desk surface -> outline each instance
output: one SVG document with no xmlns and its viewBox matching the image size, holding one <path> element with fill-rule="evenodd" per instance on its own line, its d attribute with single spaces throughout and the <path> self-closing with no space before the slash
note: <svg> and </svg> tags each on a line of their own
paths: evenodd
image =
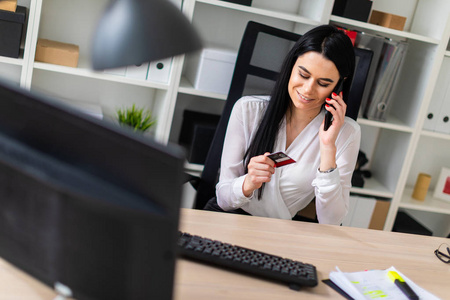
<svg viewBox="0 0 450 300">
<path fill-rule="evenodd" d="M 317 287 L 304 289 L 299 292 L 290 290 L 287 286 L 184 260 L 178 260 L 175 287 L 175 299 L 211 299 L 212 294 L 216 299 L 344 299 L 322 282 L 337 265 L 344 272 L 361 271 L 367 269 L 385 269 L 393 266 L 420 286 L 442 299 L 448 299 L 450 292 L 450 266 L 438 260 L 433 251 L 442 243 L 449 243 L 448 239 L 442 238 L 364 229 L 299 222 L 211 212 L 183 209 L 180 222 L 180 230 L 199 235 L 312 264 L 316 266 L 320 282 Z"/>
<path fill-rule="evenodd" d="M 313 264 L 317 267 L 319 280 L 328 278 L 329 272 L 335 270 L 336 265 L 344 272 L 360 271 L 367 269 L 383 269 L 393 266 L 419 285 L 442 299 L 447 299 L 450 294 L 450 266 L 439 261 L 434 255 L 434 251 L 441 243 L 448 242 L 448 239 L 433 237 L 317 224 L 202 211 L 186 209 L 181 209 L 180 230 L 195 234 Z M 181 259 L 177 263 L 174 300 L 187 299 L 271 299 L 344 299 L 321 281 L 317 287 L 304 289 L 298 292 L 291 290 L 284 285 Z M 0 299 L 23 299 L 32 300 L 53 299 L 56 295 L 51 289 L 0 258 Z"/>
</svg>

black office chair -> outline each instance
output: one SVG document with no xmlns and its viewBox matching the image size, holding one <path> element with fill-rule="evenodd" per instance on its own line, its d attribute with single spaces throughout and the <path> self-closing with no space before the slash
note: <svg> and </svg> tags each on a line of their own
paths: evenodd
<svg viewBox="0 0 450 300">
<path fill-rule="evenodd" d="M 197 192 L 195 202 L 195 208 L 203 209 L 208 200 L 215 196 L 215 186 L 218 180 L 222 150 L 229 118 L 233 107 L 237 100 L 246 95 L 269 95 L 274 84 L 285 56 L 301 36 L 297 34 L 251 21 L 247 25 L 242 39 L 228 96 L 219 122 L 205 162 L 203 171 L 199 180 L 196 185 Z M 358 114 L 359 106 L 371 60 L 371 51 L 354 48 L 357 53 L 361 53 L 356 72 L 364 76 L 355 76 L 347 103 L 352 109 L 347 110 L 347 115 L 356 119 Z"/>
</svg>

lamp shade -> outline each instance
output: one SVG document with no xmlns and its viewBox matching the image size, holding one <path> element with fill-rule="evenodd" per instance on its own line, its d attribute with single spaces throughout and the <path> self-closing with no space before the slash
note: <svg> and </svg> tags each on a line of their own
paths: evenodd
<svg viewBox="0 0 450 300">
<path fill-rule="evenodd" d="M 92 55 L 92 63 L 93 69 L 98 70 L 120 67 L 130 65 L 138 65 L 142 63 L 169 57 L 196 50 L 201 48 L 200 38 L 191 24 L 179 9 L 168 0 L 112 0 L 100 20 L 94 36 Z"/>
</svg>

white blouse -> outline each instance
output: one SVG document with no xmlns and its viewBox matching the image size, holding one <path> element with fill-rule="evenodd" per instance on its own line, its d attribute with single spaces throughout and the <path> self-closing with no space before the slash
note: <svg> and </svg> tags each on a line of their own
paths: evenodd
<svg viewBox="0 0 450 300">
<path fill-rule="evenodd" d="M 316 196 L 316 211 L 319 222 L 329 224 L 341 224 L 348 210 L 351 179 L 355 166 L 360 145 L 360 127 L 353 119 L 346 117 L 345 121 L 336 140 L 337 151 L 336 156 L 337 169 L 329 173 L 322 173 L 318 171 L 320 159 L 319 129 L 324 117 L 324 110 L 317 115 L 286 149 L 286 119 L 282 124 L 276 140 L 273 152 L 282 151 L 294 159 L 296 163 L 276 168 L 270 182 L 266 183 L 260 200 L 257 196 L 257 190 L 249 197 L 245 197 L 242 191 L 242 186 L 245 178 L 243 160 L 244 155 L 252 140 L 269 101 L 269 96 L 246 96 L 237 101 L 231 114 L 224 143 L 219 181 L 216 187 L 217 202 L 222 209 L 229 210 L 240 208 L 252 215 L 285 219 L 290 219 Z"/>
</svg>

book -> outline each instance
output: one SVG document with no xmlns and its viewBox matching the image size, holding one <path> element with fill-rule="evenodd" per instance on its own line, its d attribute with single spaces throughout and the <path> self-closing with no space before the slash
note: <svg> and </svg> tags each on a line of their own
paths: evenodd
<svg viewBox="0 0 450 300">
<path fill-rule="evenodd" d="M 392 266 L 390 268 L 383 270 L 372 270 L 357 272 L 343 272 L 336 267 L 337 271 L 330 272 L 329 277 L 332 283 L 342 291 L 347 294 L 348 299 L 362 300 L 371 299 L 395 300 L 408 299 L 405 295 L 389 277 L 388 274 L 391 271 L 397 272 L 419 297 L 421 299 L 438 300 L 438 298 L 416 284 Z"/>
</svg>

